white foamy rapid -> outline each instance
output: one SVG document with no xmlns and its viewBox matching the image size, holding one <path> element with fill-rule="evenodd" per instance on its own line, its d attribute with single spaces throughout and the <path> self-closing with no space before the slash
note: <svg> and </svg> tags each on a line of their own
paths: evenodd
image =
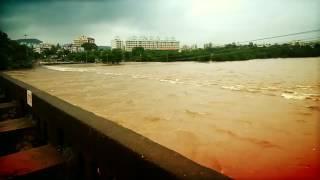
<svg viewBox="0 0 320 180">
<path fill-rule="evenodd" d="M 54 66 L 50 65 L 52 66 L 42 66 L 44 67 L 51 70 L 66 72 L 88 72 L 91 70 L 84 68 L 80 68 L 68 67 L 58 66 Z"/>
<path fill-rule="evenodd" d="M 289 84 L 284 81 L 282 83 L 270 81 L 265 82 L 261 83 L 260 81 L 256 82 L 250 82 L 249 80 L 247 84 L 237 84 L 231 85 L 236 80 L 237 76 L 235 70 L 225 70 L 225 72 L 219 68 L 219 73 L 223 72 L 221 74 L 222 79 L 207 79 L 212 75 L 209 73 L 200 73 L 200 75 L 194 74 L 194 79 L 190 78 L 188 74 L 177 73 L 177 72 L 170 74 L 167 73 L 163 74 L 144 72 L 121 71 L 121 73 L 116 71 L 111 67 L 107 68 L 107 66 L 95 65 L 89 65 L 85 67 L 77 65 L 71 66 L 73 65 L 63 66 L 60 65 L 56 66 L 42 66 L 48 69 L 57 71 L 66 72 L 90 72 L 95 73 L 101 75 L 111 76 L 112 78 L 119 77 L 154 81 L 158 81 L 164 83 L 174 84 L 179 85 L 191 85 L 199 87 L 220 87 L 221 89 L 233 91 L 241 93 L 256 93 L 269 96 L 275 96 L 282 97 L 289 100 L 307 100 L 320 101 L 320 95 L 316 91 L 320 89 L 319 84 L 311 84 L 311 85 L 306 82 L 305 84 L 301 83 L 297 84 Z M 137 68 L 139 63 L 128 63 L 128 66 L 133 66 Z M 227 77 L 235 77 L 232 79 L 227 78 L 223 79 L 223 74 Z M 220 64 L 208 64 L 208 66 L 218 65 Z M 238 77 L 242 77 L 244 73 L 240 73 Z M 156 65 L 161 66 L 161 63 L 155 63 Z M 143 63 L 147 66 L 151 63 Z M 193 65 L 198 66 L 198 63 Z"/>
</svg>

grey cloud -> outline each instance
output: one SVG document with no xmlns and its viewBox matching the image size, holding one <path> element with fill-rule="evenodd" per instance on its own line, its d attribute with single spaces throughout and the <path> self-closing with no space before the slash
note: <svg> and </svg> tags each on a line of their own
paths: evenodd
<svg viewBox="0 0 320 180">
<path fill-rule="evenodd" d="M 45 41 L 60 42 L 69 42 L 76 36 L 83 34 L 87 34 L 95 37 L 100 44 L 108 44 L 113 36 L 124 36 L 135 35 L 174 36 L 183 42 L 188 43 L 212 41 L 224 43 L 228 42 L 252 39 L 259 37 L 302 31 L 316 28 L 320 28 L 319 19 L 320 15 L 318 9 L 320 2 L 317 0 L 308 0 L 304 1 L 294 0 L 279 0 L 267 1 L 257 0 L 253 1 L 249 0 L 149 0 L 99 0 L 93 1 L 85 0 L 57 1 L 51 0 L 47 1 L 35 0 L 30 1 L 14 0 L 1 3 L 0 10 L 0 28 L 6 32 L 13 38 L 20 38 L 25 32 L 31 36 L 37 37 Z"/>
</svg>

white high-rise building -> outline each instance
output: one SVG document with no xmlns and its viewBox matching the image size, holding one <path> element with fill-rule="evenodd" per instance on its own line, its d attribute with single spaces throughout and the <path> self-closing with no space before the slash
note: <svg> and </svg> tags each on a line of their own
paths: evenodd
<svg viewBox="0 0 320 180">
<path fill-rule="evenodd" d="M 177 41 L 173 38 L 169 38 L 165 39 L 156 38 L 148 37 L 150 38 L 145 37 L 141 37 L 137 38 L 138 37 L 133 37 L 126 40 L 125 45 L 126 52 L 127 51 L 133 51 L 131 50 L 135 47 L 142 47 L 147 50 L 179 50 L 179 41 Z"/>
<path fill-rule="evenodd" d="M 73 40 L 73 45 L 76 46 L 80 47 L 82 44 L 87 43 L 95 43 L 95 42 L 94 38 L 88 37 L 83 35 Z"/>
<path fill-rule="evenodd" d="M 79 52 L 83 51 L 83 47 L 82 46 L 81 48 L 82 44 L 87 43 L 95 43 L 95 39 L 93 38 L 82 35 L 82 36 L 79 37 L 73 40 L 72 49 L 71 47 L 71 52 Z"/>
<path fill-rule="evenodd" d="M 124 49 L 124 43 L 119 37 L 115 37 L 111 42 L 111 48 L 114 49 Z"/>
<path fill-rule="evenodd" d="M 137 37 L 135 36 L 128 39 L 124 42 L 119 38 L 118 37 L 113 40 L 112 43 L 112 49 L 117 48 L 124 48 L 125 45 L 125 51 L 133 51 L 131 50 L 135 47 L 142 47 L 147 50 L 179 50 L 179 41 L 177 41 L 173 38 L 168 38 L 164 39 L 149 37 L 150 38 L 144 37 Z"/>
</svg>

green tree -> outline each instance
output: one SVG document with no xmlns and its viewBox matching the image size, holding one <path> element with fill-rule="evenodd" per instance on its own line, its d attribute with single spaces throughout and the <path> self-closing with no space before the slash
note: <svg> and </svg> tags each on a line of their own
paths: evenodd
<svg viewBox="0 0 320 180">
<path fill-rule="evenodd" d="M 112 64 L 119 64 L 121 61 L 123 57 L 122 49 L 112 49 L 110 59 Z"/>
<path fill-rule="evenodd" d="M 136 47 L 132 48 L 132 55 L 135 56 L 142 56 L 144 52 L 144 48 L 142 47 Z"/>
<path fill-rule="evenodd" d="M 111 61 L 110 62 L 110 57 L 111 51 L 109 50 L 105 50 L 100 53 L 100 58 L 103 63 L 110 63 Z"/>
<path fill-rule="evenodd" d="M 29 68 L 32 67 L 32 62 L 34 58 L 34 55 L 33 50 L 24 45 L 20 45 L 15 41 L 9 39 L 6 33 L 0 31 L 0 69 L 4 70 L 5 69 L 25 68 Z"/>
<path fill-rule="evenodd" d="M 86 62 L 91 63 L 95 62 L 96 56 L 94 53 L 95 52 L 87 52 L 86 57 Z"/>
<path fill-rule="evenodd" d="M 81 45 L 84 49 L 86 51 L 91 51 L 99 49 L 98 48 L 96 44 L 92 43 L 85 43 Z"/>
</svg>

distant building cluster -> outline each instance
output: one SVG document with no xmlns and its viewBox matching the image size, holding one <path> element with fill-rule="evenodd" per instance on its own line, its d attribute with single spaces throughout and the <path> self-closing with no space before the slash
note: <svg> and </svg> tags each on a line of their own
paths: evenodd
<svg viewBox="0 0 320 180">
<path fill-rule="evenodd" d="M 80 52 L 84 51 L 84 48 L 81 46 L 85 43 L 95 43 L 95 39 L 93 38 L 82 35 L 83 36 L 77 37 L 79 38 L 74 39 L 72 43 L 62 45 L 62 48 L 71 52 Z M 37 39 L 20 39 L 16 40 L 19 44 L 29 46 L 27 47 L 33 48 L 35 52 L 40 53 L 41 53 L 47 49 L 51 49 L 54 45 L 49 43 L 44 43 L 41 41 Z"/>
<path fill-rule="evenodd" d="M 198 48 L 197 44 L 194 44 L 190 45 L 183 45 L 181 48 L 182 51 L 193 50 L 198 49 Z"/>
<path fill-rule="evenodd" d="M 79 37 L 74 39 L 72 43 L 69 43 L 62 45 L 62 48 L 65 50 L 67 50 L 71 52 L 83 52 L 84 50 L 85 49 L 81 46 L 85 43 L 95 43 L 95 39 L 87 36 L 82 35 L 80 36 Z"/>
<path fill-rule="evenodd" d="M 212 48 L 213 48 L 213 44 L 211 42 L 209 43 L 205 43 L 204 46 L 205 49 Z"/>
<path fill-rule="evenodd" d="M 173 38 L 162 39 L 158 38 L 148 37 L 150 38 L 144 37 L 132 37 L 126 40 L 127 41 L 122 41 L 118 36 L 111 41 L 111 45 L 112 49 L 117 49 L 117 48 L 121 49 L 125 49 L 127 51 L 132 51 L 133 48 L 138 47 L 143 47 L 144 49 L 151 50 L 179 50 L 179 41 L 177 41 Z"/>
<path fill-rule="evenodd" d="M 315 43 L 319 42 L 319 40 L 312 40 L 308 41 L 296 40 L 292 40 L 294 41 L 290 41 L 289 44 L 292 45 L 298 45 L 303 46 Z"/>
<path fill-rule="evenodd" d="M 38 44 L 33 47 L 35 52 L 39 53 L 39 54 L 46 50 L 46 49 L 49 50 L 50 50 L 53 45 L 54 44 L 45 43 L 41 43 L 39 44 Z"/>
<path fill-rule="evenodd" d="M 71 46 L 71 50 L 69 51 L 74 52 L 79 52 L 84 51 L 83 47 L 81 46 L 85 43 L 95 43 L 95 39 L 93 38 L 82 35 L 82 36 L 79 37 L 73 40 L 73 44 Z"/>
<path fill-rule="evenodd" d="M 180 48 L 180 42 L 176 40 L 173 37 L 171 38 L 160 39 L 159 37 L 151 37 L 139 36 L 141 37 L 134 36 L 124 41 L 118 36 L 111 41 L 111 49 L 120 49 L 131 52 L 133 48 L 137 47 L 141 47 L 147 50 L 173 50 L 186 51 L 198 49 L 200 48 L 196 44 L 188 45 L 182 45 Z M 95 39 L 84 35 L 81 35 L 73 40 L 72 43 L 62 45 L 60 50 L 67 50 L 71 52 L 83 52 L 84 48 L 81 46 L 85 43 L 95 43 Z M 25 45 L 29 47 L 34 49 L 34 52 L 41 53 L 52 48 L 54 45 L 49 43 L 45 43 L 37 39 L 28 39 L 17 39 L 16 41 L 20 44 Z M 319 42 L 319 39 L 316 39 L 307 41 L 298 40 L 292 41 L 285 43 L 291 45 L 301 45 L 299 46 L 311 45 L 312 46 Z M 203 44 L 203 48 L 206 49 L 215 48 L 219 48 L 227 46 L 227 45 L 218 44 L 214 44 L 211 42 Z M 273 44 L 268 43 L 261 42 L 253 45 L 260 47 L 269 47 Z M 110 46 L 99 46 L 98 49 L 110 49 Z M 243 44 L 238 43 L 232 43 L 239 46 Z"/>
<path fill-rule="evenodd" d="M 225 47 L 225 45 L 223 44 L 215 44 L 211 42 L 207 43 L 205 43 L 203 47 L 205 48 L 203 49 L 214 48 L 218 48 Z"/>
</svg>

